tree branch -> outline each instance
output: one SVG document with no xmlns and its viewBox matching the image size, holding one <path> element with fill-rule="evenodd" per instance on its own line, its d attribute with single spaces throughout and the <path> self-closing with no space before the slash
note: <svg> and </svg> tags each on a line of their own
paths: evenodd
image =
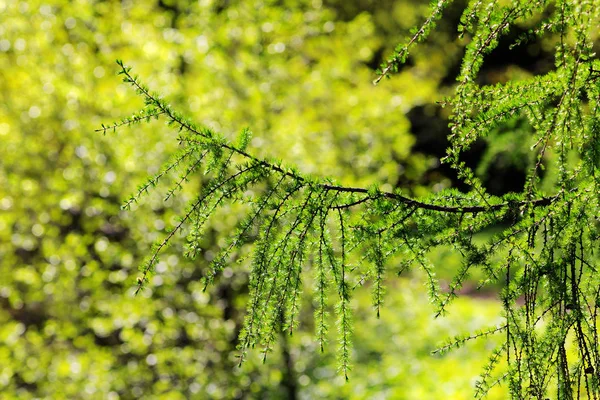
<svg viewBox="0 0 600 400">
<path fill-rule="evenodd" d="M 121 74 L 125 75 L 124 81 L 130 84 L 151 103 L 160 110 L 160 114 L 165 115 L 174 123 L 179 125 L 180 129 L 184 129 L 194 134 L 213 141 L 219 146 L 235 153 L 252 161 L 255 165 L 267 168 L 294 179 L 299 182 L 311 186 L 318 186 L 324 189 L 344 193 L 359 193 L 370 195 L 358 202 L 342 206 L 333 207 L 338 209 L 351 207 L 373 199 L 382 197 L 403 203 L 407 206 L 415 207 L 420 209 L 450 213 L 470 213 L 491 212 L 508 207 L 518 207 L 526 205 L 532 205 L 536 207 L 549 205 L 558 198 L 559 194 L 551 197 L 545 197 L 533 200 L 516 202 L 510 201 L 492 205 L 474 205 L 461 207 L 457 206 L 445 206 L 422 202 L 396 193 L 382 191 L 373 196 L 368 189 L 312 182 L 303 176 L 289 169 L 285 169 L 280 166 L 266 160 L 257 158 L 228 142 L 216 139 L 199 130 L 174 112 L 165 102 L 151 94 L 147 88 L 138 82 L 137 78 L 131 75 L 129 67 L 125 67 L 121 61 L 116 61 L 122 68 Z M 181 138 L 181 141 L 194 143 L 194 140 Z"/>
</svg>

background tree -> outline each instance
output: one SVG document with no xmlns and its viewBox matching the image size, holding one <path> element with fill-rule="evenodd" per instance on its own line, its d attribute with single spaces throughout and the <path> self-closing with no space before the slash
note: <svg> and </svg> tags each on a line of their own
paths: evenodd
<svg viewBox="0 0 600 400">
<path fill-rule="evenodd" d="M 298 147 L 302 155 L 334 160 L 347 159 L 345 143 L 372 143 L 380 138 L 375 132 L 354 126 L 376 124 L 397 131 L 399 148 L 407 158 L 389 154 L 389 142 L 377 144 L 378 152 L 369 162 L 394 179 L 398 161 L 411 180 L 406 190 L 421 190 L 413 183 L 430 163 L 426 156 L 407 155 L 411 144 L 410 125 L 402 111 L 433 98 L 435 82 L 422 75 L 418 82 L 408 73 L 401 83 L 416 90 L 399 98 L 391 89 L 375 98 L 396 112 L 383 112 L 367 101 L 373 92 L 369 82 L 376 53 L 387 42 L 376 27 L 371 13 L 344 14 L 318 3 L 297 3 L 294 7 L 265 4 L 261 13 L 241 3 L 91 2 L 0 1 L 0 140 L 0 366 L 0 395 L 3 399 L 52 398 L 287 398 L 291 396 L 345 398 L 379 395 L 413 398 L 442 393 L 468 394 L 470 382 L 480 372 L 482 344 L 437 360 L 428 356 L 442 335 L 459 333 L 491 323 L 496 314 L 492 300 L 474 302 L 467 298 L 458 302 L 452 319 L 430 323 L 428 303 L 416 281 L 397 281 L 398 290 L 387 297 L 394 313 L 382 313 L 381 321 L 375 320 L 365 291 L 356 298 L 355 321 L 367 321 L 355 329 L 357 365 L 353 371 L 354 383 L 351 387 L 335 371 L 334 346 L 322 356 L 312 338 L 310 302 L 307 298 L 302 329 L 277 348 L 264 366 L 257 355 L 237 369 L 236 339 L 245 309 L 247 271 L 243 265 L 223 271 L 228 278 L 203 294 L 196 263 L 185 261 L 177 244 L 167 251 L 149 290 L 133 299 L 136 264 L 197 188 L 191 187 L 165 204 L 158 192 L 133 214 L 121 212 L 118 207 L 146 174 L 154 173 L 176 146 L 164 126 L 137 127 L 136 134 L 106 138 L 92 132 L 103 122 L 135 108 L 125 87 L 112 77 L 117 56 L 138 63 L 138 70 L 185 111 L 223 122 L 224 115 L 232 126 L 280 125 L 293 114 L 267 113 L 255 98 L 264 92 L 270 101 L 290 89 L 290 101 L 301 104 L 307 133 L 328 130 L 341 147 L 323 147 L 320 154 Z M 270 53 L 267 45 L 292 38 L 300 32 L 305 44 L 298 49 L 329 80 L 327 86 L 313 75 L 314 96 L 293 87 L 315 69 L 287 70 L 290 52 Z M 271 75 L 263 73 L 261 82 L 230 67 L 233 59 L 240 56 L 258 72 L 271 65 Z M 277 141 L 281 155 L 300 139 L 264 131 L 253 145 L 261 146 L 259 139 Z M 203 254 L 208 260 L 215 251 L 220 231 L 230 226 L 225 219 L 211 227 Z M 243 36 L 248 43 L 243 48 L 234 35 L 242 25 L 266 36 Z M 335 129 L 327 119 L 329 113 L 311 114 L 324 105 L 338 107 Z M 334 170 L 348 180 L 361 177 L 347 163 Z M 456 372 L 454 365 L 467 359 L 473 367 Z M 368 124 L 360 121 L 362 109 L 372 109 Z M 253 96 L 235 97 L 240 89 L 252 89 Z M 421 11 L 403 5 L 405 17 Z M 281 79 L 279 86 L 267 86 L 274 74 Z M 368 50 L 357 55 L 354 44 L 360 42 Z M 356 95 L 345 103 L 337 101 L 352 91 Z M 352 77 L 361 70 L 360 88 Z M 318 94 L 331 91 L 333 81 L 337 96 Z M 212 96 L 200 95 L 210 84 Z M 331 71 L 334 61 L 345 68 Z M 378 338 L 369 334 L 377 328 Z"/>
<path fill-rule="evenodd" d="M 436 162 L 445 149 L 446 109 L 440 111 L 434 103 L 454 80 L 463 44 L 452 36 L 460 14 L 460 4 L 448 8 L 436 35 L 416 49 L 399 75 L 377 88 L 372 88 L 373 70 L 414 24 L 426 19 L 427 6 L 413 3 L 325 2 L 264 3 L 259 9 L 235 2 L 51 2 L 0 2 L 3 23 L 0 29 L 0 132 L 1 137 L 0 212 L 0 392 L 3 398 L 61 397 L 128 398 L 143 396 L 164 398 L 299 397 L 363 398 L 377 396 L 401 398 L 469 396 L 472 381 L 481 371 L 483 353 L 503 337 L 474 343 L 462 350 L 433 358 L 429 354 L 442 338 L 498 324 L 500 304 L 489 297 L 497 288 L 473 291 L 483 274 L 473 271 L 447 318 L 433 321 L 417 270 L 387 281 L 386 305 L 377 321 L 369 303 L 370 290 L 355 290 L 351 303 L 355 318 L 352 382 L 348 386 L 334 368 L 335 346 L 327 346 L 322 356 L 313 337 L 311 292 L 307 289 L 300 312 L 300 329 L 276 344 L 265 365 L 261 365 L 260 352 L 249 352 L 249 360 L 238 370 L 235 345 L 247 300 L 245 263 L 225 268 L 218 284 L 204 293 L 198 281 L 205 260 L 213 260 L 222 238 L 238 217 L 232 212 L 210 224 L 199 256 L 194 263 L 184 260 L 179 241 L 164 253 L 148 288 L 136 299 L 123 294 L 135 284 L 135 264 L 195 194 L 202 179 L 191 176 L 191 184 L 164 204 L 162 191 L 154 192 L 134 214 L 117 209 L 144 175 L 156 173 L 165 155 L 176 150 L 171 130 L 157 124 L 136 127 L 135 133 L 105 139 L 91 132 L 101 124 L 136 108 L 126 88 L 111 77 L 115 58 L 126 59 L 178 108 L 232 137 L 246 125 L 256 132 L 248 149 L 283 157 L 315 175 L 332 175 L 345 184 L 359 186 L 379 182 L 386 191 L 398 186 L 413 197 L 461 183 L 450 169 Z M 487 83 L 544 73 L 553 66 L 552 36 L 522 44 L 509 54 L 504 38 L 488 58 L 479 76 Z M 511 125 L 520 129 L 524 122 L 516 120 L 497 133 L 504 141 L 478 141 L 466 155 L 469 165 L 478 166 L 485 185 L 507 181 L 499 178 L 507 166 L 519 168 L 528 150 L 526 142 L 513 139 Z M 459 255 L 447 245 L 429 253 L 443 285 L 460 265 Z M 530 26 L 519 23 L 505 37 L 513 37 Z M 503 387 L 495 387 L 489 397 L 504 398 Z M 358 163 L 349 153 L 370 150 Z M 303 282 L 311 287 L 310 275 Z"/>
</svg>

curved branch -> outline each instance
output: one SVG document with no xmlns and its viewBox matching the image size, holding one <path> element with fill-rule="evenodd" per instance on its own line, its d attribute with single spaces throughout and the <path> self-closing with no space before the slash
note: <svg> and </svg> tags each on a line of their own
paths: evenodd
<svg viewBox="0 0 600 400">
<path fill-rule="evenodd" d="M 254 156 L 228 142 L 211 137 L 180 117 L 163 101 L 150 93 L 148 89 L 138 82 L 137 78 L 130 74 L 130 68 L 124 66 L 122 62 L 118 62 L 122 69 L 121 74 L 125 75 L 124 81 L 130 84 L 150 102 L 154 105 L 175 124 L 179 126 L 180 130 L 184 129 L 203 138 L 214 141 L 216 145 L 221 147 L 250 160 L 258 166 L 262 166 L 294 179 L 299 182 L 311 186 L 317 186 L 323 189 L 344 193 L 359 193 L 369 195 L 362 201 L 335 208 L 345 208 L 354 206 L 373 199 L 381 197 L 400 202 L 406 205 L 426 210 L 451 213 L 470 213 L 491 212 L 508 207 L 518 207 L 526 205 L 531 205 L 535 207 L 549 205 L 559 197 L 560 193 L 551 197 L 545 197 L 534 200 L 517 202 L 509 201 L 494 205 L 450 206 L 445 206 L 422 202 L 396 193 L 382 191 L 372 195 L 370 190 L 365 188 L 342 186 L 309 181 L 307 178 L 295 172 L 268 161 Z M 192 139 L 181 138 L 181 141 L 195 143 Z"/>
</svg>

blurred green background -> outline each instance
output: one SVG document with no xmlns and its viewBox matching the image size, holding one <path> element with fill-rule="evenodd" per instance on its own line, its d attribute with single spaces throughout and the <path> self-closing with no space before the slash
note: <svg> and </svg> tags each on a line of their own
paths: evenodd
<svg viewBox="0 0 600 400">
<path fill-rule="evenodd" d="M 237 367 L 236 337 L 244 315 L 248 269 L 244 264 L 230 266 L 216 286 L 204 293 L 199 282 L 203 261 L 185 261 L 179 244 L 171 247 L 157 268 L 158 273 L 142 295 L 133 297 L 137 268 L 155 240 L 170 226 L 200 183 L 193 180 L 180 196 L 164 203 L 161 187 L 131 212 L 120 211 L 120 205 L 148 175 L 155 173 L 176 147 L 175 135 L 161 121 L 102 135 L 93 130 L 138 110 L 142 102 L 116 76 L 118 57 L 183 112 L 230 137 L 248 125 L 254 132 L 251 151 L 280 158 L 306 172 L 333 177 L 346 184 L 367 186 L 375 182 L 388 191 L 397 186 L 416 197 L 459 183 L 438 161 L 445 148 L 446 114 L 436 104 L 450 89 L 460 61 L 462 45 L 454 36 L 461 2 L 440 22 L 438 32 L 415 52 L 398 75 L 374 87 L 375 70 L 413 26 L 426 17 L 427 3 L 419 0 L 185 1 L 181 0 L 105 1 L 0 1 L 0 399 L 237 398 L 466 399 L 472 396 L 473 386 L 489 354 L 503 339 L 478 341 L 440 357 L 430 353 L 449 337 L 502 323 L 501 306 L 493 293 L 468 292 L 453 304 L 448 317 L 435 319 L 419 273 L 388 277 L 387 301 L 379 321 L 372 309 L 368 287 L 354 290 L 355 326 L 352 375 L 348 384 L 336 370 L 334 331 L 329 346 L 321 354 L 314 338 L 310 287 L 306 288 L 300 332 L 283 338 L 264 366 L 257 350 L 241 368 Z M 505 146 L 490 155 L 483 143 L 467 156 L 470 163 L 486 162 L 480 173 L 496 194 L 512 190 L 516 180 L 502 181 L 502 174 L 519 172 L 519 151 Z M 498 54 L 481 74 L 485 84 L 545 69 L 543 46 L 534 44 L 516 61 Z M 235 208 L 225 210 L 206 238 L 204 259 L 208 261 L 237 218 Z M 451 250 L 431 254 L 443 282 L 450 279 L 460 260 Z M 489 393 L 492 400 L 505 397 L 503 386 Z M 476 287 L 476 275 L 467 287 Z"/>
</svg>

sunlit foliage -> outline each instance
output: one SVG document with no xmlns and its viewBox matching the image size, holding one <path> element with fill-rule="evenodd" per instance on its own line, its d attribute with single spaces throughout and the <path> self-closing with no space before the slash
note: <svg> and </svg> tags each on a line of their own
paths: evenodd
<svg viewBox="0 0 600 400">
<path fill-rule="evenodd" d="M 437 84 L 446 68 L 443 49 L 459 47 L 445 38 L 431 45 L 427 54 L 415 54 L 415 64 L 378 89 L 372 86 L 374 61 L 382 46 L 393 47 L 381 30 L 403 32 L 426 11 L 422 4 L 400 3 L 368 13 L 342 14 L 331 2 L 310 1 L 279 5 L 266 2 L 108 1 L 0 1 L 0 399 L 155 398 L 287 398 L 292 390 L 304 398 L 362 398 L 388 394 L 398 398 L 439 397 L 468 394 L 482 363 L 481 352 L 495 343 L 475 343 L 464 351 L 433 358 L 429 354 L 443 337 L 495 325 L 498 304 L 491 299 L 456 301 L 451 318 L 430 323 L 431 310 L 418 281 L 410 278 L 390 282 L 380 321 L 371 313 L 370 290 L 358 291 L 351 304 L 355 319 L 352 382 L 348 386 L 336 371 L 335 346 L 326 346 L 322 355 L 313 336 L 313 305 L 308 289 L 298 312 L 301 318 L 293 337 L 281 335 L 264 366 L 258 352 L 248 352 L 248 360 L 238 369 L 237 340 L 247 302 L 247 264 L 228 265 L 215 285 L 204 293 L 201 273 L 245 208 L 227 208 L 211 223 L 196 261 L 184 259 L 180 240 L 164 251 L 146 290 L 135 298 L 136 267 L 153 242 L 161 239 L 202 183 L 192 170 L 188 182 L 164 203 L 169 186 L 160 186 L 128 213 L 119 208 L 145 176 L 154 176 L 177 148 L 174 131 L 156 122 L 104 137 L 93 130 L 138 108 L 127 87 L 114 77 L 116 57 L 125 59 L 176 107 L 234 140 L 247 125 L 255 132 L 248 144 L 249 152 L 279 156 L 316 175 L 330 174 L 349 186 L 379 182 L 390 191 L 399 178 L 415 181 L 431 163 L 431 158 L 409 152 L 414 141 L 405 112 L 418 105 L 438 99 Z M 429 189 L 427 183 L 406 185 L 408 192 L 426 193 Z M 251 249 L 246 245 L 233 254 L 241 258 Z M 309 272 L 302 282 L 309 288 L 315 285 Z M 332 321 L 328 339 L 334 341 L 337 333 Z M 174 175 L 173 185 L 185 174 L 185 167 Z M 470 368 L 455 368 L 466 361 Z"/>
<path fill-rule="evenodd" d="M 599 200 L 600 128 L 600 64 L 594 51 L 600 19 L 599 1 L 502 2 L 477 0 L 467 4 L 460 19 L 459 36 L 468 40 L 455 88 L 442 104 L 450 110 L 450 146 L 444 160 L 471 190 L 444 189 L 419 198 L 411 197 L 398 188 L 383 187 L 386 180 L 355 179 L 363 186 L 335 179 L 335 169 L 319 175 L 302 172 L 302 166 L 269 158 L 264 149 L 252 149 L 249 129 L 241 128 L 237 140 L 187 118 L 141 81 L 128 67 L 119 61 L 124 82 L 130 85 L 144 101 L 144 108 L 133 116 L 100 130 L 106 132 L 142 119 L 163 118 L 176 134 L 181 149 L 159 174 L 151 178 L 127 204 L 133 203 L 163 176 L 181 166 L 183 182 L 194 171 L 203 176 L 202 185 L 172 228 L 157 243 L 141 270 L 138 290 L 142 290 L 154 275 L 161 251 L 179 234 L 186 236 L 186 254 L 193 257 L 200 252 L 207 225 L 223 208 L 241 204 L 245 214 L 227 234 L 210 266 L 203 271 L 203 285 L 210 286 L 235 259 L 242 262 L 247 258 L 251 268 L 246 318 L 239 336 L 240 363 L 251 349 L 260 348 L 264 358 L 271 352 L 281 327 L 291 335 L 297 328 L 303 279 L 312 274 L 316 307 L 315 316 L 317 339 L 323 349 L 331 323 L 327 315 L 328 305 L 334 303 L 340 371 L 347 379 L 350 373 L 353 323 L 350 303 L 355 287 L 370 281 L 373 307 L 379 316 L 386 288 L 385 276 L 420 269 L 438 316 L 444 314 L 474 269 L 482 272 L 480 287 L 500 285 L 505 324 L 458 339 L 444 348 L 459 347 L 471 339 L 503 334 L 504 344 L 493 350 L 476 388 L 476 397 L 484 397 L 498 383 L 506 383 L 513 398 L 555 396 L 559 398 L 600 397 L 597 316 L 600 299 L 597 256 Z M 480 178 L 460 157 L 480 138 L 492 137 L 517 120 L 525 121 L 526 129 L 520 140 L 530 149 L 526 157 L 526 184 L 521 192 L 495 196 L 488 193 Z M 534 26 L 514 44 L 544 36 L 554 41 L 554 69 L 538 76 L 526 76 L 487 86 L 478 80 L 483 63 L 511 27 L 526 22 Z M 433 3 L 429 16 L 381 67 L 377 83 L 404 64 L 413 46 L 430 36 L 449 3 L 442 0 Z M 449 246 L 463 258 L 447 291 L 441 291 L 430 252 Z M 248 242 L 253 251 L 241 256 L 235 251 Z M 481 243 L 477 239 L 500 226 L 500 231 Z"/>
</svg>

